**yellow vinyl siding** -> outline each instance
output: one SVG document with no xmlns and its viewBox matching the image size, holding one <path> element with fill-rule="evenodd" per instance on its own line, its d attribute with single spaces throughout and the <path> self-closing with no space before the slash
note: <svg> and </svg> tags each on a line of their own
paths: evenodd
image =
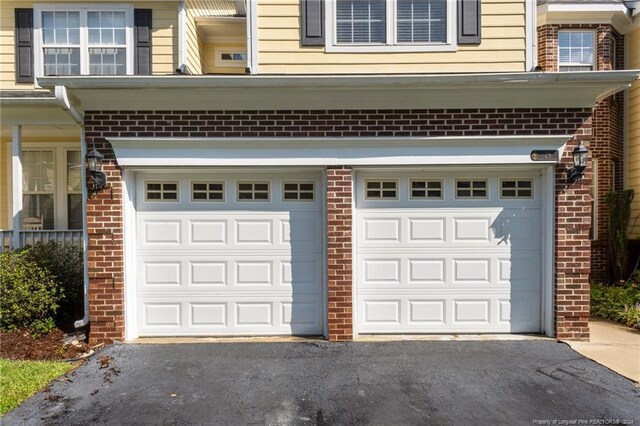
<svg viewBox="0 0 640 426">
<path fill-rule="evenodd" d="M 9 190 L 11 183 L 11 168 L 10 164 L 12 129 L 9 125 L 0 127 L 0 229 L 12 229 L 12 219 L 9 211 L 11 203 Z M 23 148 L 28 148 L 30 143 L 50 143 L 53 145 L 64 142 L 76 142 L 79 149 L 80 147 L 80 127 L 74 126 L 23 126 L 22 130 Z"/>
<path fill-rule="evenodd" d="M 195 18 L 201 16 L 233 16 L 236 11 L 233 1 L 217 0 L 186 0 L 186 64 L 191 74 L 201 74 L 206 73 L 207 63 L 204 50 L 206 49 L 204 40 L 197 27 Z"/>
<path fill-rule="evenodd" d="M 636 80 L 627 92 L 627 142 L 628 146 L 627 151 L 627 181 L 629 189 L 634 189 L 635 193 L 635 197 L 632 206 L 632 214 L 630 226 L 630 236 L 633 238 L 640 238 L 640 81 Z M 640 69 L 640 28 L 637 28 L 626 35 L 626 46 L 628 62 L 627 68 L 632 69 Z"/>
<path fill-rule="evenodd" d="M 134 2 L 110 1 L 106 0 L 99 3 L 120 4 L 133 4 L 134 8 L 153 9 L 152 53 L 153 74 L 172 74 L 177 66 L 178 56 L 177 40 L 178 22 L 177 2 L 154 2 L 142 1 Z M 59 1 L 45 0 L 32 2 L 28 1 L 4 1 L 0 1 L 0 89 L 28 90 L 33 89 L 33 84 L 16 84 L 15 79 L 15 47 L 14 43 L 15 31 L 15 8 L 32 8 L 35 3 L 89 4 L 93 2 L 85 1 Z"/>
<path fill-rule="evenodd" d="M 205 67 L 203 71 L 207 74 L 245 74 L 245 67 L 217 67 L 215 64 L 215 48 L 232 49 L 239 52 L 246 52 L 246 43 L 204 43 L 204 61 Z"/>
<path fill-rule="evenodd" d="M 325 52 L 323 47 L 300 47 L 299 1 L 295 0 L 258 0 L 258 52 L 260 74 L 366 73 L 425 73 L 464 72 L 516 72 L 525 70 L 525 0 L 482 0 L 482 43 L 477 46 L 460 46 L 455 52 L 367 53 Z"/>
</svg>

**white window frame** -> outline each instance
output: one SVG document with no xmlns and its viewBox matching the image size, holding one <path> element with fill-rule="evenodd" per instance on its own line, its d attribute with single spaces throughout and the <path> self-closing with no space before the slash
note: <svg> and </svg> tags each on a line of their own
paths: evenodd
<svg viewBox="0 0 640 426">
<path fill-rule="evenodd" d="M 400 183 L 398 179 L 384 179 L 386 178 L 376 179 L 372 178 L 370 179 L 365 179 L 364 184 L 364 199 L 368 201 L 397 201 L 399 198 L 400 187 Z M 385 189 L 383 184 L 387 182 L 395 182 L 395 197 L 384 197 L 383 192 L 390 189 Z M 371 190 L 380 190 L 380 197 L 370 197 L 368 194 L 369 189 L 368 186 L 369 183 L 380 183 L 380 188 Z"/>
<path fill-rule="evenodd" d="M 224 203 L 226 199 L 226 194 L 225 181 L 221 180 L 212 181 L 200 180 L 189 180 L 190 190 L 191 202 L 196 203 Z M 209 187 L 210 184 L 219 184 L 223 186 L 221 191 L 210 190 Z M 208 198 L 210 193 L 215 193 L 217 192 L 221 192 L 222 198 L 220 199 L 212 199 Z M 197 199 L 193 197 L 195 192 L 208 194 L 206 199 Z M 195 190 L 194 187 L 195 184 L 203 184 L 207 185 L 207 190 Z"/>
<path fill-rule="evenodd" d="M 168 180 L 161 180 L 155 179 L 153 180 L 146 180 L 143 182 L 144 198 L 145 203 L 180 203 L 181 193 L 180 181 Z M 151 192 L 158 192 L 162 195 L 160 199 L 152 199 L 148 198 L 148 193 L 149 191 L 147 185 L 151 184 L 161 184 L 161 190 L 152 190 Z M 174 191 L 166 190 L 162 186 L 166 184 L 176 184 L 176 199 L 168 199 L 162 198 L 165 193 L 171 193 Z"/>
<path fill-rule="evenodd" d="M 241 203 L 247 202 L 248 203 L 270 203 L 272 198 L 272 182 L 269 180 L 257 180 L 253 181 L 249 180 L 240 180 L 236 182 L 236 202 Z M 256 199 L 255 196 L 256 192 L 265 192 L 261 190 L 257 191 L 254 187 L 258 184 L 267 184 L 267 199 Z M 240 199 L 240 192 L 248 192 L 245 190 L 240 190 L 240 184 L 251 184 L 252 188 L 250 191 L 253 197 L 249 199 Z"/>
<path fill-rule="evenodd" d="M 535 198 L 535 180 L 532 178 L 510 178 L 506 177 L 504 178 L 500 178 L 498 191 L 500 199 L 509 200 L 530 200 Z M 518 188 L 518 182 L 524 182 L 522 181 L 530 182 L 530 188 Z M 506 189 L 509 190 L 515 190 L 515 196 L 504 196 L 502 191 Z M 513 188 L 504 188 L 503 186 L 504 182 L 515 182 L 516 186 Z M 531 196 L 525 196 L 519 195 L 519 190 L 531 190 Z"/>
<path fill-rule="evenodd" d="M 54 151 L 54 168 L 55 172 L 54 179 L 54 226 L 53 230 L 68 230 L 68 194 L 76 194 L 79 192 L 67 192 L 67 151 L 77 151 L 82 152 L 81 147 L 79 142 L 58 142 L 54 143 L 40 142 L 23 143 L 22 151 Z M 13 187 L 9 183 L 7 194 L 7 202 L 9 218 L 12 214 L 11 209 L 13 193 Z M 10 181 L 12 173 L 12 166 L 11 155 L 8 155 L 6 166 L 7 174 L 5 177 Z M 6 152 L 11 152 L 11 143 L 6 143 Z M 81 166 L 83 161 L 81 157 Z"/>
<path fill-rule="evenodd" d="M 490 180 L 487 178 L 455 178 L 454 181 L 454 198 L 457 200 L 484 200 L 489 199 L 490 193 Z M 471 184 L 470 188 L 460 188 L 463 190 L 469 190 L 471 195 L 467 196 L 458 196 L 458 182 L 469 181 Z M 482 181 L 486 182 L 485 188 L 474 188 L 474 182 L 479 182 Z M 485 189 L 485 196 L 474 196 L 473 193 L 474 190 L 480 190 Z"/>
<path fill-rule="evenodd" d="M 315 181 L 305 180 L 301 181 L 293 180 L 283 180 L 281 184 L 282 201 L 283 203 L 296 202 L 316 202 L 316 185 Z M 313 186 L 312 191 L 312 199 L 304 199 L 300 198 L 300 193 L 308 193 L 309 191 L 300 189 L 300 184 L 310 184 Z M 296 193 L 298 198 L 292 199 L 285 199 L 285 192 Z M 286 190 L 285 187 L 288 184 L 294 184 L 298 185 L 297 190 Z"/>
<path fill-rule="evenodd" d="M 587 71 L 596 71 L 597 49 L 596 42 L 597 44 L 597 35 L 595 30 L 583 29 L 559 29 L 557 37 L 558 37 L 557 42 L 557 64 L 559 72 L 576 72 L 574 71 L 560 71 L 560 67 L 585 67 L 589 65 L 593 68 Z M 575 63 L 571 62 L 567 63 L 562 63 L 560 59 L 560 33 L 575 33 L 577 32 L 582 33 L 586 33 L 588 32 L 593 34 L 593 38 L 592 51 L 593 51 L 592 62 L 591 64 L 583 63 Z"/>
<path fill-rule="evenodd" d="M 440 201 L 444 200 L 445 196 L 445 183 L 444 179 L 436 178 L 410 178 L 408 187 L 409 193 L 409 199 L 417 201 Z M 415 182 L 425 182 L 426 185 L 424 189 L 425 193 L 425 197 L 415 197 L 413 194 L 414 189 L 412 184 Z M 432 191 L 435 189 L 429 189 L 427 185 L 431 182 L 440 182 L 440 197 L 429 197 L 427 192 Z M 420 188 L 416 188 L 415 190 L 423 190 Z"/>
<path fill-rule="evenodd" d="M 119 5 L 99 3 L 95 4 L 83 3 L 85 4 L 33 4 L 34 18 L 34 68 L 36 77 L 44 77 L 42 18 L 42 12 L 80 12 L 80 75 L 89 75 L 89 58 L 88 27 L 87 16 L 88 12 L 125 12 L 126 20 L 126 75 L 134 75 L 134 57 L 135 53 L 134 38 L 134 9 L 133 5 Z"/>
<path fill-rule="evenodd" d="M 214 48 L 215 60 L 214 61 L 215 67 L 222 68 L 243 68 L 247 67 L 247 61 L 229 60 L 223 60 L 221 55 L 226 53 L 231 54 L 244 54 L 247 58 L 247 53 L 246 49 L 240 48 L 226 47 Z"/>
<path fill-rule="evenodd" d="M 327 0 L 325 10 L 325 25 L 326 43 L 325 48 L 326 52 L 346 53 L 361 52 L 433 52 L 457 51 L 456 29 L 457 15 L 457 1 L 447 0 L 447 35 L 445 43 L 397 43 L 397 33 L 396 29 L 397 25 L 397 15 L 396 0 L 386 0 L 387 24 L 385 44 L 352 43 L 348 44 L 341 44 L 337 43 L 336 6 L 335 8 L 336 0 Z"/>
</svg>

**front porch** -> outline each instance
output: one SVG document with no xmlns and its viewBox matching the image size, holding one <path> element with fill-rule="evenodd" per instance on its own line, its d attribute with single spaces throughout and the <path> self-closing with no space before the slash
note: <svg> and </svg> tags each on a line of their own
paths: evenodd
<svg viewBox="0 0 640 426">
<path fill-rule="evenodd" d="M 81 126 L 62 110 L 50 92 L 29 92 L 1 91 L 0 101 L 2 108 L 2 134 L 0 142 L 0 231 L 0 253 L 33 245 L 37 242 L 67 244 L 83 249 L 85 182 L 83 170 L 83 154 Z"/>
</svg>

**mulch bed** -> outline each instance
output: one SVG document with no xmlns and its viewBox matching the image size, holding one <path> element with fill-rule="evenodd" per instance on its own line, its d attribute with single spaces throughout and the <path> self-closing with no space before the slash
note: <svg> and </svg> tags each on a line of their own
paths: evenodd
<svg viewBox="0 0 640 426">
<path fill-rule="evenodd" d="M 89 351 L 88 345 L 84 342 L 80 342 L 76 345 L 63 343 L 64 333 L 60 330 L 55 330 L 48 334 L 33 339 L 28 332 L 22 331 L 11 333 L 0 333 L 0 357 L 12 360 L 61 360 L 75 358 L 81 356 Z"/>
</svg>

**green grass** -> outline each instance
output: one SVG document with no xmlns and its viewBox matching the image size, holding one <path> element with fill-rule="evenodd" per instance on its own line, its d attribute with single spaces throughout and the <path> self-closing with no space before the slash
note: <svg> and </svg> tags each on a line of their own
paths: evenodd
<svg viewBox="0 0 640 426">
<path fill-rule="evenodd" d="M 65 362 L 43 361 L 12 361 L 4 359 L 0 359 L 0 415 L 5 414 L 42 389 L 51 381 L 72 369 L 74 365 Z"/>
</svg>

